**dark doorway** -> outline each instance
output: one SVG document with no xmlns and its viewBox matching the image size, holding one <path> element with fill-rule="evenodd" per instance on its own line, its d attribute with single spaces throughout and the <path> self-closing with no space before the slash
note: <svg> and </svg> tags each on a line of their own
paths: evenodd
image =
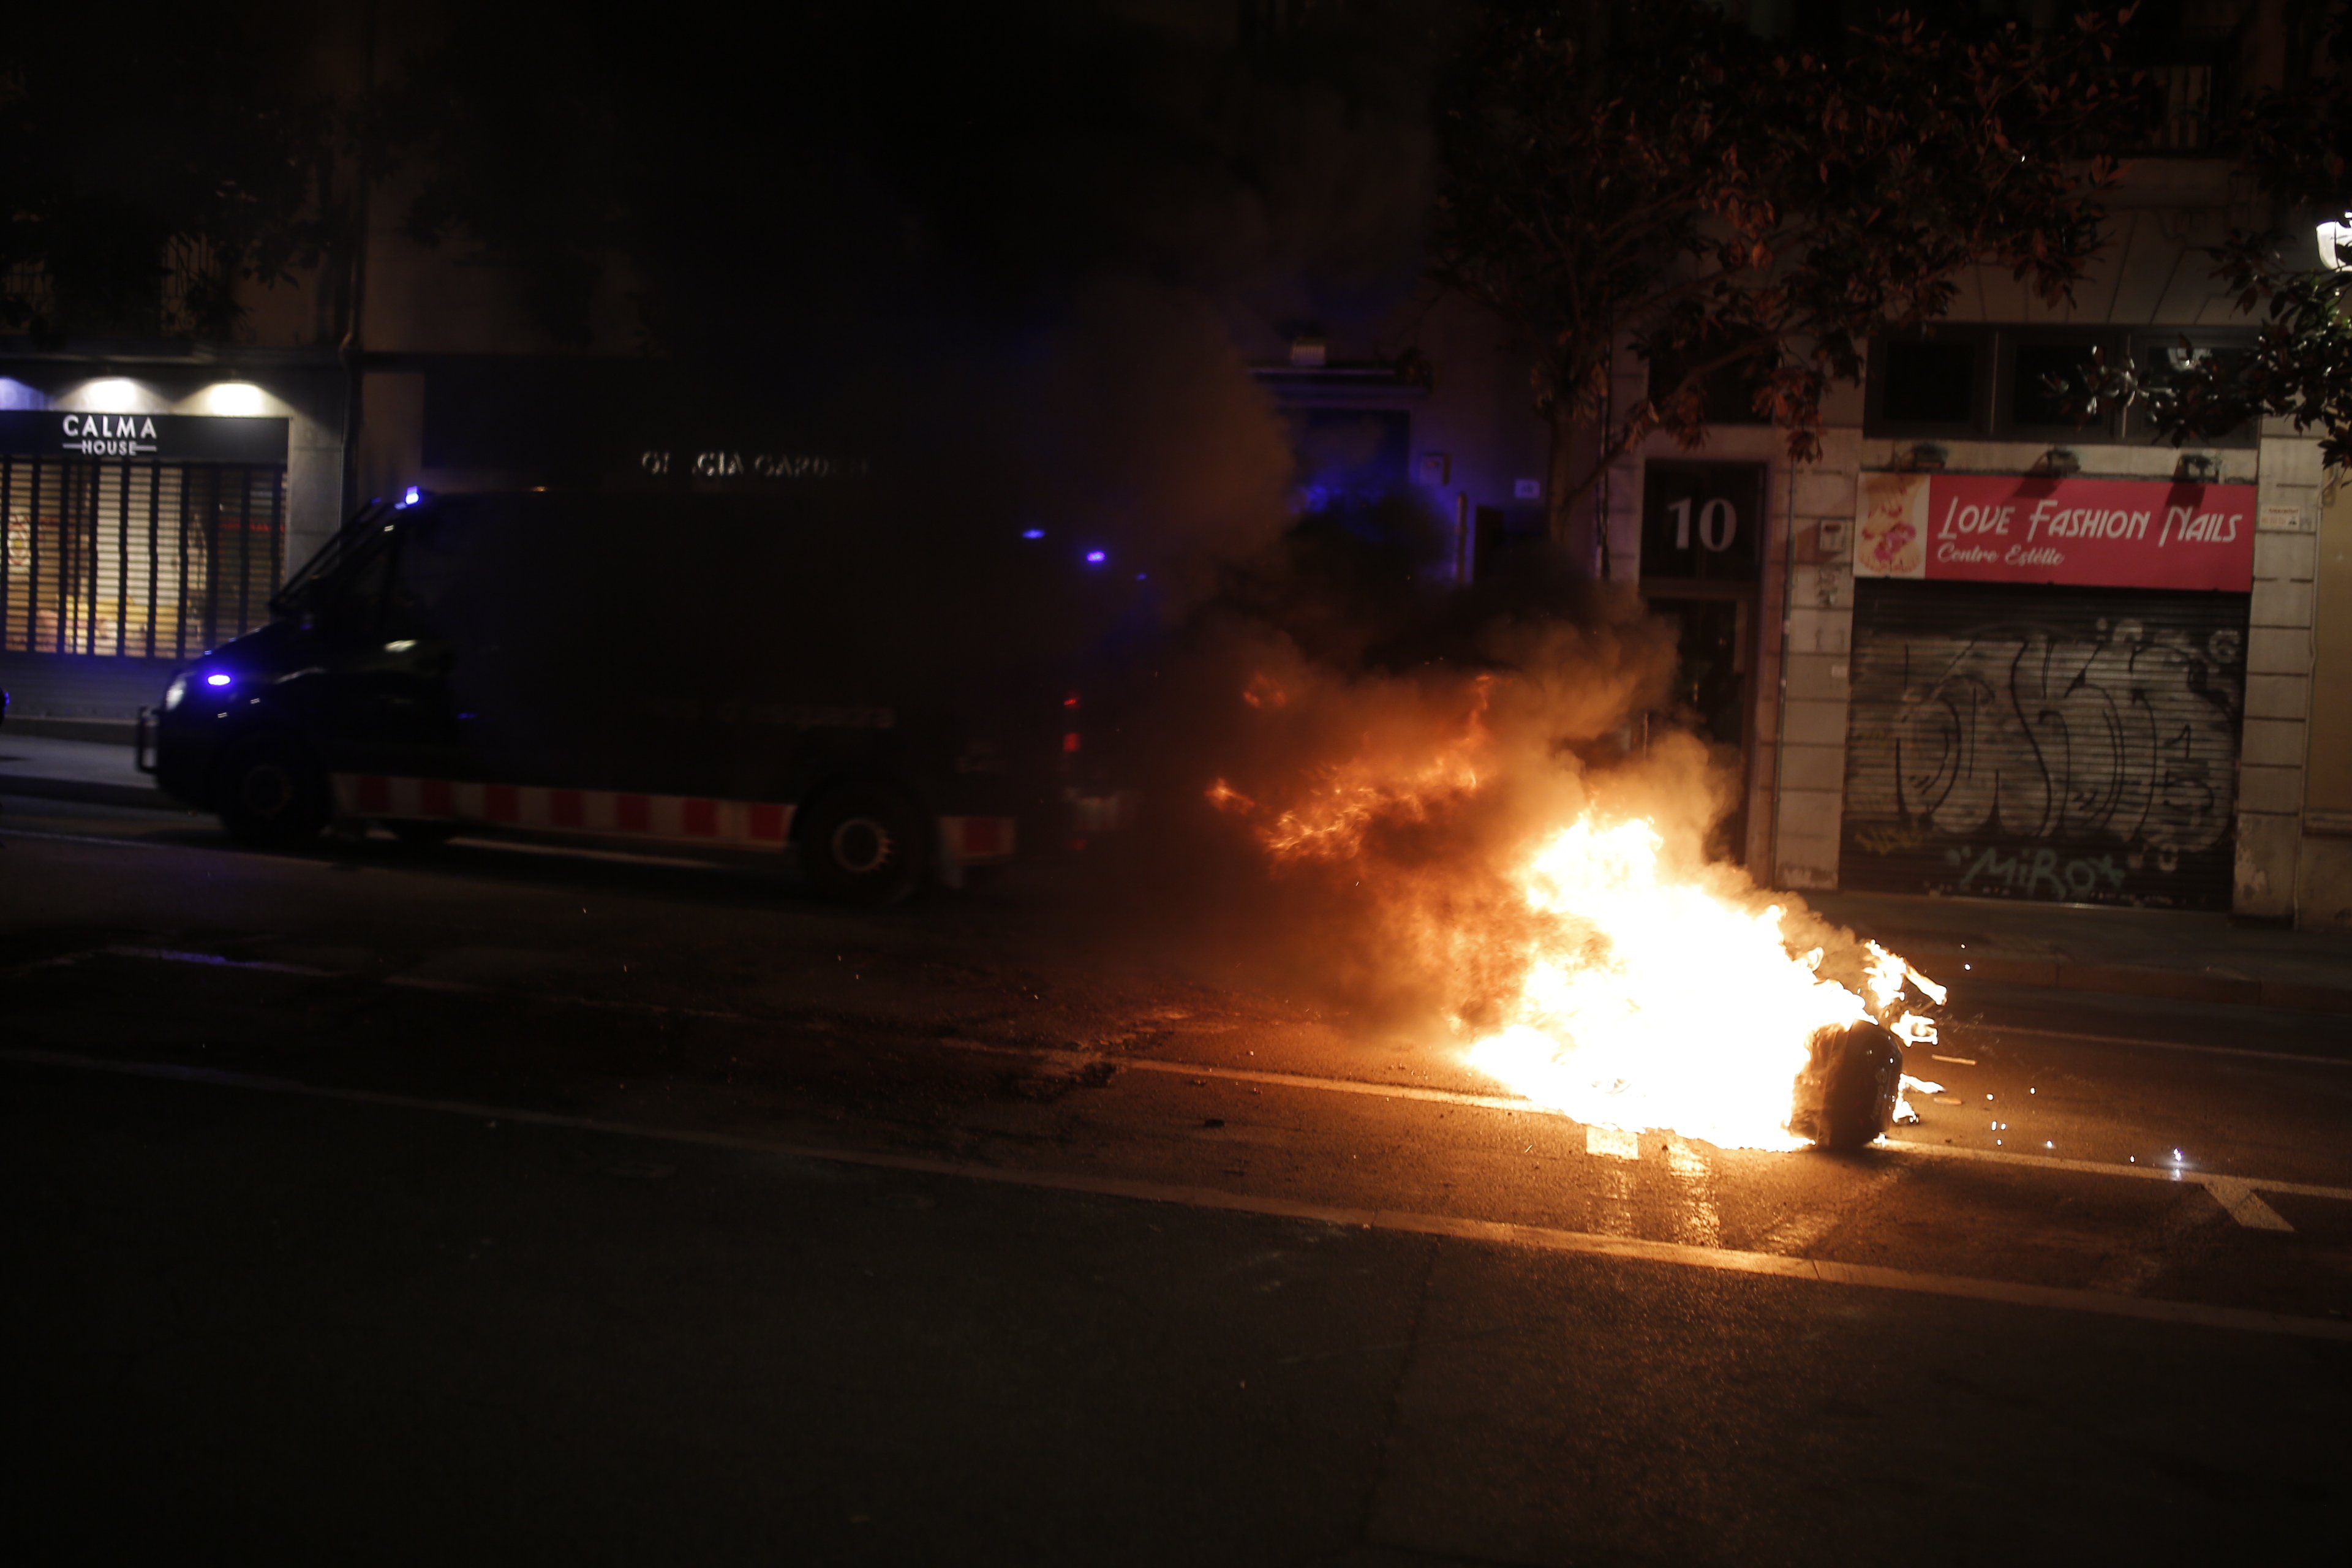
<svg viewBox="0 0 2352 1568">
<path fill-rule="evenodd" d="M 1712 761 L 1738 783 L 1734 807 L 1711 833 L 1707 849 L 1710 858 L 1743 865 L 1746 859 L 1748 726 L 1753 710 L 1751 648 L 1753 638 L 1751 601 L 1744 595 L 1718 594 L 1706 595 L 1647 595 L 1651 612 L 1677 621 L 1677 660 L 1669 708 L 1656 718 L 1689 731 L 1707 744 Z"/>
</svg>

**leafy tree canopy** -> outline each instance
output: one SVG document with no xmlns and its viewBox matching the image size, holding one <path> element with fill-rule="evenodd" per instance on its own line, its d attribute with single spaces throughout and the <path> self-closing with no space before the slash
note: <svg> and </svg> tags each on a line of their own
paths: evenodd
<svg viewBox="0 0 2352 1568">
<path fill-rule="evenodd" d="M 316 248 L 318 179 L 331 153 L 332 117 L 324 96 L 309 86 L 299 48 L 308 36 L 255 5 L 193 5 L 153 0 L 123 0 L 98 13 L 60 5 L 17 7 L 0 32 L 0 329 L 51 342 L 68 334 L 154 336 L 166 322 L 162 309 L 167 270 L 182 285 L 172 324 L 200 336 L 225 336 L 239 317 L 235 290 L 240 278 L 278 279 Z"/>
<path fill-rule="evenodd" d="M 390 110 L 394 138 L 417 180 L 412 230 L 520 265 L 544 323 L 559 336 L 582 341 L 614 259 L 626 268 L 648 342 L 685 359 L 772 363 L 900 348 L 979 324 L 1016 327 L 1051 318 L 1083 280 L 1111 270 L 1223 298 L 1255 292 L 1300 315 L 1344 311 L 1411 287 L 1426 193 L 1421 50 L 1387 6 L 1336 7 L 1235 46 L 1230 6 L 1137 8 L 1085 0 L 1018 0 L 966 7 L 876 0 L 862 5 L 784 7 L 740 40 L 533 2 L 453 12 L 446 37 L 410 68 Z"/>
<path fill-rule="evenodd" d="M 2238 226 L 2211 252 L 2216 273 L 2235 293 L 2238 310 L 2259 320 L 2255 342 L 2248 353 L 2189 355 L 2186 365 L 2096 363 L 2074 388 L 2076 409 L 2086 420 L 2108 404 L 2138 404 L 2158 437 L 2178 447 L 2218 438 L 2263 416 L 2289 418 L 2298 432 L 2318 429 L 2326 463 L 2352 468 L 2352 272 L 2299 266 L 2312 248 L 2314 218 L 2344 220 L 2352 193 L 2352 0 L 2335 0 L 2310 16 L 2307 35 L 2295 40 L 2289 81 L 2252 96 L 2221 137 L 2270 200 L 2271 222 Z"/>
<path fill-rule="evenodd" d="M 2068 299 L 2100 242 L 2102 193 L 2118 173 L 2102 151 L 2128 131 L 2142 100 L 2116 49 L 2127 15 L 2077 16 L 2047 35 L 1890 15 L 1815 45 L 1763 40 L 1705 0 L 1486 0 L 1440 105 L 1436 276 L 1494 308 L 1532 353 L 1534 402 L 1556 426 L 1551 496 L 1555 528 L 1610 463 L 1657 429 L 1698 443 L 1708 382 L 1727 374 L 1745 380 L 1799 460 L 1819 455 L 1822 397 L 1833 383 L 1858 380 L 1869 334 L 1931 320 L 1948 310 L 1964 268 L 2003 266 L 2053 304 Z M 1612 366 L 1623 343 L 1676 372 L 1654 396 L 1612 403 Z"/>
</svg>

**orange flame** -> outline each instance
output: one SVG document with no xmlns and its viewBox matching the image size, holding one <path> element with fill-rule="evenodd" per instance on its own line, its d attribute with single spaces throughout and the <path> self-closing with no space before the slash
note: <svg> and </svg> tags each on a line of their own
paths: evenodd
<svg viewBox="0 0 2352 1568">
<path fill-rule="evenodd" d="M 1264 672 L 1255 673 L 1243 693 L 1244 700 L 1253 708 L 1279 710 L 1287 704 L 1288 697 L 1283 688 Z"/>
<path fill-rule="evenodd" d="M 1471 702 L 1460 733 L 1444 743 L 1426 763 L 1404 772 L 1362 756 L 1318 769 L 1305 802 L 1279 813 L 1259 834 L 1264 844 L 1279 859 L 1304 857 L 1334 859 L 1351 858 L 1361 849 L 1365 835 L 1381 821 L 1425 821 L 1450 798 L 1475 792 L 1481 780 L 1475 759 L 1490 740 L 1484 722 L 1492 682 L 1482 676 L 1471 683 Z"/>
<path fill-rule="evenodd" d="M 1908 1047 L 1935 1040 L 1934 1020 L 1904 1005 L 1911 992 L 1940 1004 L 1944 989 L 1877 943 L 1867 943 L 1855 988 L 1822 975 L 1822 950 L 1795 952 L 1784 929 L 1789 906 L 1748 897 L 1737 871 L 1696 869 L 1696 854 L 1671 854 L 1658 818 L 1584 806 L 1571 820 L 1505 843 L 1499 859 L 1405 869 L 1383 860 L 1380 828 L 1429 822 L 1469 801 L 1516 760 L 1521 773 L 1542 750 L 1499 751 L 1487 729 L 1489 680 L 1478 679 L 1461 725 L 1425 748 L 1375 745 L 1368 734 L 1353 757 L 1308 770 L 1302 793 L 1264 809 L 1220 777 L 1207 794 L 1219 809 L 1256 815 L 1255 837 L 1276 862 L 1340 862 L 1394 919 L 1401 941 L 1475 978 L 1480 1002 L 1457 1019 L 1470 1064 L 1528 1099 L 1591 1124 L 1630 1131 L 1662 1130 L 1726 1147 L 1794 1149 L 1805 1141 L 1790 1130 L 1792 1095 L 1817 1031 L 1875 1017 Z M 1933 1091 L 1937 1086 L 1906 1077 L 1903 1087 Z"/>
<path fill-rule="evenodd" d="M 1206 799 L 1217 809 L 1246 815 L 1255 810 L 1255 803 L 1247 796 L 1235 790 L 1223 778 L 1219 777 L 1213 781 L 1205 793 Z"/>
</svg>

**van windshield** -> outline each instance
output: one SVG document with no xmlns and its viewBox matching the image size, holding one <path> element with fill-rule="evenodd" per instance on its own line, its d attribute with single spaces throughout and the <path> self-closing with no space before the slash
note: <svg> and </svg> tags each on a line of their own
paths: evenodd
<svg viewBox="0 0 2352 1568">
<path fill-rule="evenodd" d="M 391 530 L 396 508 L 392 501 L 373 500 L 352 515 L 327 543 L 268 598 L 268 606 L 274 615 L 283 619 L 299 614 L 308 605 L 320 582 L 337 573 L 362 544 Z"/>
</svg>

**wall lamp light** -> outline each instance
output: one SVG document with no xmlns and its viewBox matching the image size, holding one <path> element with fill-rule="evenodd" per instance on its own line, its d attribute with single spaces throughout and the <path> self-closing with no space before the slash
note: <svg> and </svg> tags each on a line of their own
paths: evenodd
<svg viewBox="0 0 2352 1568">
<path fill-rule="evenodd" d="M 2053 446 L 2046 450 L 2036 461 L 2029 471 L 2033 477 L 2051 478 L 2064 478 L 2078 474 L 2082 468 L 2079 457 L 2073 449 L 2061 446 Z"/>
</svg>

